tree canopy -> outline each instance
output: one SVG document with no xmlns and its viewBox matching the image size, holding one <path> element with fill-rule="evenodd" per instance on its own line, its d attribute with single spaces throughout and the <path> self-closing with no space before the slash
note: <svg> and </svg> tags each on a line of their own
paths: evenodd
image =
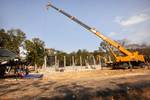
<svg viewBox="0 0 150 100">
<path fill-rule="evenodd" d="M 27 51 L 26 56 L 26 60 L 32 65 L 42 66 L 44 62 L 44 56 L 57 56 L 57 59 L 59 59 L 59 63 L 63 66 L 64 56 L 66 57 L 66 65 L 71 65 L 72 63 L 72 58 L 74 57 L 76 66 L 77 65 L 80 65 L 81 59 L 84 66 L 85 64 L 85 60 L 90 59 L 92 59 L 93 55 L 96 59 L 100 54 L 100 56 L 105 57 L 111 56 L 111 54 L 108 48 L 108 46 L 117 54 L 119 53 L 115 51 L 117 50 L 115 49 L 110 45 L 104 42 L 101 42 L 99 49 L 99 50 L 92 52 L 90 52 L 85 49 L 82 50 L 80 49 L 76 52 L 67 53 L 62 51 L 56 50 L 51 48 L 51 50 L 49 50 L 53 52 L 48 53 L 46 49 L 45 50 L 45 45 L 44 41 L 43 41 L 38 38 L 34 38 L 30 40 L 26 39 L 26 35 L 22 30 L 18 29 L 9 29 L 11 30 L 0 29 L 0 48 L 4 48 L 9 50 L 18 55 L 19 57 L 20 53 L 20 47 L 24 47 L 22 48 Z M 146 44 L 141 44 L 143 45 L 137 44 L 129 44 L 130 41 L 125 39 L 123 40 L 119 40 L 118 42 L 122 45 L 126 47 L 128 49 L 132 51 L 136 50 L 140 52 L 140 53 L 145 55 L 150 55 L 149 52 L 149 50 L 150 46 Z M 88 59 L 87 57 L 88 55 Z"/>
<path fill-rule="evenodd" d="M 24 41 L 26 38 L 26 36 L 24 32 L 19 29 L 13 29 L 6 31 L 3 29 L 1 29 L 0 32 L 0 47 L 6 48 L 7 49 L 17 54 L 18 56 L 20 52 L 19 46 L 20 48 L 22 46 Z"/>
<path fill-rule="evenodd" d="M 27 51 L 27 57 L 26 58 L 28 62 L 30 62 L 31 65 L 35 65 L 36 64 L 38 66 L 42 66 L 44 61 L 45 51 L 44 47 L 45 45 L 43 41 L 38 38 L 34 38 L 31 40 L 26 40 L 25 43 L 25 47 Z"/>
</svg>

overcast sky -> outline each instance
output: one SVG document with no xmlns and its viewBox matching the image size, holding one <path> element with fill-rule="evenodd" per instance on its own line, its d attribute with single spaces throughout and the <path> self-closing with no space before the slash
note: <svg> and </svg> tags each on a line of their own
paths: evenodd
<svg viewBox="0 0 150 100">
<path fill-rule="evenodd" d="M 78 50 L 79 49 L 86 49 L 91 51 L 98 49 L 99 44 L 102 40 L 98 38 L 79 25 L 73 22 L 64 16 L 52 9 L 46 10 L 46 5 L 49 0 L 0 0 L 0 28 L 9 29 L 16 28 L 20 29 L 26 33 L 28 39 L 35 38 L 33 37 L 38 37 L 43 40 L 48 48 L 53 48 L 69 52 Z M 138 43 L 146 42 L 150 44 L 150 5 L 150 0 L 51 0 L 52 4 L 59 8 L 63 9 L 67 12 L 71 14 L 87 24 L 92 27 L 94 27 L 108 37 L 115 40 L 127 39 L 132 41 Z"/>
</svg>

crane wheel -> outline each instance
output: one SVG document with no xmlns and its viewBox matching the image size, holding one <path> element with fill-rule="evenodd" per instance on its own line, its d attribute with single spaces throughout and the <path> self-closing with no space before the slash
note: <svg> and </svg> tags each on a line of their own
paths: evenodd
<svg viewBox="0 0 150 100">
<path fill-rule="evenodd" d="M 0 67 L 0 78 L 4 77 L 6 68 L 4 67 Z"/>
</svg>

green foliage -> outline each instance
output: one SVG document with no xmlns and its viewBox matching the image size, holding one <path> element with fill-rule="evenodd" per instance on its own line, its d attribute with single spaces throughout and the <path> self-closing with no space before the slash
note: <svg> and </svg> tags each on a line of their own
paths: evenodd
<svg viewBox="0 0 150 100">
<path fill-rule="evenodd" d="M 90 51 L 89 53 L 86 49 L 81 50 L 80 48 L 76 53 L 75 57 L 76 61 L 76 65 L 80 65 L 80 57 L 82 57 L 82 62 L 84 66 L 85 64 L 85 60 L 88 58 L 86 57 L 91 55 Z"/>
<path fill-rule="evenodd" d="M 1 29 L 0 32 L 0 47 L 6 47 L 7 43 L 8 42 L 10 38 L 8 34 L 6 33 L 4 29 Z"/>
<path fill-rule="evenodd" d="M 59 61 L 60 66 L 63 66 L 64 64 L 64 55 L 66 58 L 66 65 L 68 66 L 72 65 L 72 58 L 74 55 L 75 63 L 76 65 L 80 65 L 80 57 L 82 57 L 82 65 L 85 65 L 85 58 L 86 60 L 88 55 L 89 57 L 91 54 L 91 53 L 84 49 L 85 50 L 80 50 L 80 49 L 76 52 L 66 53 L 62 51 L 57 51 L 55 55 L 56 57 L 57 55 L 57 58 Z"/>
<path fill-rule="evenodd" d="M 25 45 L 27 52 L 27 61 L 30 62 L 31 65 L 35 65 L 36 64 L 38 66 L 42 66 L 44 61 L 45 51 L 44 46 L 45 46 L 43 41 L 38 38 L 34 38 L 31 40 L 27 40 L 25 41 Z"/>
<path fill-rule="evenodd" d="M 34 38 L 31 40 L 26 40 L 26 36 L 24 32 L 19 29 L 13 29 L 6 31 L 4 29 L 0 29 L 0 47 L 5 48 L 13 52 L 18 55 L 19 55 L 20 51 L 20 49 L 18 48 L 22 47 L 27 50 L 27 58 L 26 56 L 27 61 L 31 63 L 33 65 L 37 64 L 38 66 L 42 66 L 44 61 L 43 62 L 45 54 L 44 46 L 44 42 L 38 38 Z"/>
<path fill-rule="evenodd" d="M 0 46 L 4 48 L 6 48 L 11 51 L 17 54 L 19 54 L 20 50 L 19 51 L 19 47 L 21 47 L 23 43 L 26 38 L 26 36 L 24 32 L 23 32 L 19 29 L 12 29 L 7 31 L 7 32 L 3 29 L 1 29 L 0 32 Z"/>
</svg>

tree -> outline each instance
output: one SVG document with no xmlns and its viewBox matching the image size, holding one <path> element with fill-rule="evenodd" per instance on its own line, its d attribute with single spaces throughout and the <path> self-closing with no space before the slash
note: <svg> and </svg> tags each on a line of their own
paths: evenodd
<svg viewBox="0 0 150 100">
<path fill-rule="evenodd" d="M 80 60 L 82 60 L 82 65 L 85 65 L 85 60 L 87 60 L 87 56 L 88 56 L 92 55 L 85 49 L 81 50 L 80 48 L 77 52 L 73 52 L 69 55 L 74 56 L 75 56 L 75 59 L 76 65 L 80 65 Z M 82 57 L 82 59 L 79 58 Z"/>
<path fill-rule="evenodd" d="M 127 39 L 124 39 L 116 41 L 122 45 L 122 46 L 127 47 L 128 44 L 129 46 L 130 41 Z"/>
<path fill-rule="evenodd" d="M 19 55 L 20 52 L 19 47 L 21 47 L 22 46 L 24 41 L 26 38 L 26 36 L 24 32 L 19 29 L 10 29 L 12 30 L 8 30 L 7 34 L 8 34 L 10 39 L 7 43 L 6 48 Z"/>
<path fill-rule="evenodd" d="M 7 43 L 9 40 L 9 35 L 6 33 L 4 29 L 0 29 L 0 47 L 5 48 L 7 44 Z"/>
<path fill-rule="evenodd" d="M 43 41 L 38 38 L 34 38 L 31 40 L 27 40 L 25 41 L 25 45 L 27 52 L 27 57 L 26 58 L 28 62 L 30 62 L 31 65 L 37 65 L 38 67 L 43 65 L 44 61 L 45 51 L 44 47 L 45 45 Z"/>
<path fill-rule="evenodd" d="M 105 52 L 109 51 L 108 50 L 106 42 L 102 41 L 100 44 L 100 49 L 104 51 Z"/>
<path fill-rule="evenodd" d="M 113 46 L 104 41 L 100 43 L 101 48 L 100 49 L 103 50 L 105 53 L 102 54 L 103 57 L 104 57 L 108 62 L 110 61 L 110 57 L 111 57 L 111 61 L 115 61 L 115 57 L 114 57 L 114 54 L 117 55 L 119 54 L 118 50 L 115 48 Z M 114 52 L 112 53 L 112 52 Z M 115 53 L 113 54 L 113 53 Z"/>
<path fill-rule="evenodd" d="M 6 48 L 7 49 L 17 54 L 18 56 L 20 52 L 19 47 L 21 47 L 23 43 L 26 38 L 26 36 L 24 32 L 19 29 L 12 29 L 7 31 L 7 32 L 3 29 L 1 29 L 0 32 L 0 47 Z"/>
</svg>

